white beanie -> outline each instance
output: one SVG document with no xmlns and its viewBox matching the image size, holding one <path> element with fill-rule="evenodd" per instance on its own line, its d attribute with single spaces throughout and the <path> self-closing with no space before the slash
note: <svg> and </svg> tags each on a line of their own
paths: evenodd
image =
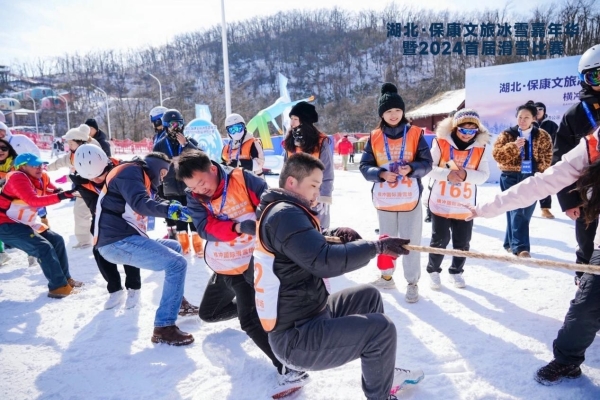
<svg viewBox="0 0 600 400">
<path fill-rule="evenodd" d="M 69 141 L 67 140 L 82 141 L 87 142 L 90 138 L 90 127 L 82 123 L 79 127 L 70 129 L 64 136 L 63 139 Z"/>
<path fill-rule="evenodd" d="M 10 131 L 9 130 L 9 129 L 5 123 L 1 122 L 0 123 L 0 130 Z"/>
</svg>

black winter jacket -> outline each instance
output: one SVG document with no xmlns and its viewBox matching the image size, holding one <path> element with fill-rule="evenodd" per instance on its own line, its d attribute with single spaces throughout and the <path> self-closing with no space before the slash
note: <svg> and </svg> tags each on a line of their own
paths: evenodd
<svg viewBox="0 0 600 400">
<path fill-rule="evenodd" d="M 275 254 L 274 271 L 280 282 L 276 325 L 273 331 L 282 331 L 293 327 L 295 321 L 313 317 L 323 310 L 327 302 L 328 294 L 322 278 L 339 276 L 367 265 L 376 254 L 375 243 L 361 240 L 344 244 L 328 244 L 324 236 L 314 227 L 310 217 L 300 205 L 310 209 L 308 204 L 291 193 L 281 189 L 270 189 L 264 193 L 257 211 L 257 219 L 262 218 L 260 225 L 260 239 L 267 250 Z M 263 215 L 263 211 L 270 203 L 278 202 Z"/>
<path fill-rule="evenodd" d="M 176 157 L 177 157 L 184 151 L 188 149 L 197 149 L 197 141 L 191 138 L 187 137 L 187 145 L 180 148 L 180 144 L 177 140 L 172 138 L 168 135 L 164 135 L 153 147 L 153 152 L 160 152 L 166 154 L 171 160 Z M 187 196 L 185 191 L 186 187 L 183 182 L 177 180 L 173 163 L 171 164 L 168 171 L 167 175 L 164 177 L 162 187 L 163 185 L 162 191 L 165 197 Z"/>
<path fill-rule="evenodd" d="M 554 143 L 553 158 L 552 162 L 554 164 L 561 160 L 562 156 L 577 146 L 582 138 L 592 132 L 594 127 L 581 103 L 585 101 L 596 124 L 600 126 L 600 92 L 596 92 L 587 85 L 582 84 L 583 88 L 580 94 L 580 102 L 570 107 L 564 115 L 559 126 Z M 582 201 L 578 192 L 574 190 L 576 186 L 576 183 L 561 190 L 557 195 L 560 204 L 563 211 L 577 207 L 581 205 Z"/>
<path fill-rule="evenodd" d="M 90 227 L 90 231 L 93 236 L 93 232 L 95 224 L 95 214 L 97 202 L 99 196 L 98 192 L 89 190 L 88 188 L 84 186 L 90 183 L 100 190 L 101 190 L 104 184 L 97 185 L 86 179 L 77 174 L 70 174 L 69 177 L 75 186 L 75 188 L 81 196 L 92 215 L 92 222 Z"/>
<path fill-rule="evenodd" d="M 110 145 L 107 139 L 106 135 L 102 130 L 98 130 L 94 136 L 94 139 L 97 140 L 103 150 L 108 157 L 111 157 L 111 150 Z"/>
</svg>

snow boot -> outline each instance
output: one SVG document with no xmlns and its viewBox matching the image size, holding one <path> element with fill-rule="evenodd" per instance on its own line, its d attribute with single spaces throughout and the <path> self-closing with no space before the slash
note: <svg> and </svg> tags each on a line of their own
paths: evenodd
<svg viewBox="0 0 600 400">
<path fill-rule="evenodd" d="M 283 371 L 279 376 L 277 385 L 273 389 L 270 396 L 274 399 L 280 399 L 290 395 L 298 391 L 311 380 L 307 372 L 293 370 L 283 366 Z"/>
<path fill-rule="evenodd" d="M 564 378 L 571 379 L 579 378 L 583 374 L 579 366 L 572 364 L 562 364 L 555 360 L 552 360 L 549 364 L 539 369 L 534 377 L 535 380 L 540 384 L 548 386 L 560 383 Z"/>
<path fill-rule="evenodd" d="M 407 288 L 405 296 L 405 301 L 409 303 L 416 303 L 419 299 L 418 285 L 415 283 L 416 284 L 412 284 L 408 283 Z"/>
<path fill-rule="evenodd" d="M 194 342 L 194 338 L 191 334 L 181 331 L 175 324 L 170 326 L 160 327 L 155 327 L 153 333 L 151 340 L 154 343 L 164 343 L 169 345 L 178 346 L 188 345 Z"/>
<path fill-rule="evenodd" d="M 139 304 L 140 294 L 140 289 L 127 289 L 127 298 L 125 304 L 125 309 L 130 309 L 135 307 Z"/>
<path fill-rule="evenodd" d="M 554 219 L 555 217 L 551 212 L 549 208 L 542 208 L 541 211 L 541 215 L 543 218 L 550 219 Z"/>
<path fill-rule="evenodd" d="M 180 244 L 182 248 L 182 253 L 184 254 L 188 254 L 190 250 L 190 240 L 187 231 L 181 231 L 177 233 L 177 239 Z"/>
<path fill-rule="evenodd" d="M 199 307 L 195 306 L 190 303 L 183 297 L 178 315 L 181 316 L 188 316 L 199 315 Z"/>
<path fill-rule="evenodd" d="M 84 284 L 83 282 L 77 281 L 72 278 L 68 278 L 67 281 L 70 286 L 74 288 L 78 288 L 83 286 Z"/>
<path fill-rule="evenodd" d="M 55 289 L 48 292 L 48 297 L 60 299 L 68 296 L 72 294 L 78 293 L 68 284 L 67 285 Z"/>
<path fill-rule="evenodd" d="M 433 273 L 429 273 L 430 279 L 430 288 L 434 290 L 440 290 L 441 288 L 441 282 L 440 273 L 438 272 L 431 272 Z"/>
<path fill-rule="evenodd" d="M 197 232 L 192 232 L 192 245 L 194 252 L 197 257 L 203 257 L 204 255 L 204 247 L 202 238 L 201 238 Z"/>
<path fill-rule="evenodd" d="M 462 275 L 462 273 L 458 274 L 450 274 L 450 282 L 457 288 L 465 288 L 466 286 L 465 280 L 464 279 Z"/>
<path fill-rule="evenodd" d="M 118 306 L 123 302 L 124 298 L 124 293 L 122 289 L 115 292 L 110 293 L 108 298 L 104 305 L 104 309 L 107 310 L 112 309 Z"/>
</svg>

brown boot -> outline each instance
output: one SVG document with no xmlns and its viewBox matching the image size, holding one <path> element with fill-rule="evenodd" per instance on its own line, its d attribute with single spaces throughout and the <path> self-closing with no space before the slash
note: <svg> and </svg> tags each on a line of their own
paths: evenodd
<svg viewBox="0 0 600 400">
<path fill-rule="evenodd" d="M 554 219 L 556 217 L 551 213 L 550 209 L 546 208 L 542 208 L 541 216 L 544 218 L 550 219 Z"/>
<path fill-rule="evenodd" d="M 74 288 L 78 288 L 83 286 L 84 284 L 83 282 L 77 281 L 72 278 L 68 278 L 67 281 L 70 286 Z"/>
<path fill-rule="evenodd" d="M 189 237 L 187 231 L 181 231 L 177 233 L 177 239 L 180 244 L 181 245 L 183 254 L 188 254 L 190 249 L 190 242 Z"/>
<path fill-rule="evenodd" d="M 204 255 L 203 244 L 203 240 L 202 239 L 197 232 L 192 232 L 192 245 L 194 252 L 195 253 L 197 257 L 203 257 Z"/>
<path fill-rule="evenodd" d="M 528 251 L 522 251 L 520 252 L 519 252 L 517 256 L 520 258 L 531 258 L 530 252 Z"/>
<path fill-rule="evenodd" d="M 199 307 L 195 306 L 190 303 L 183 297 L 179 312 L 178 313 L 179 316 L 187 316 L 198 315 L 199 313 Z"/>
<path fill-rule="evenodd" d="M 170 326 L 162 327 L 155 327 L 153 333 L 151 340 L 154 343 L 164 343 L 169 345 L 178 346 L 187 345 L 193 343 L 194 339 L 192 335 L 188 333 L 182 331 L 175 325 Z"/>
<path fill-rule="evenodd" d="M 63 298 L 68 296 L 69 295 L 74 293 L 72 288 L 68 283 L 67 285 L 55 289 L 48 292 L 48 297 L 53 298 Z"/>
</svg>

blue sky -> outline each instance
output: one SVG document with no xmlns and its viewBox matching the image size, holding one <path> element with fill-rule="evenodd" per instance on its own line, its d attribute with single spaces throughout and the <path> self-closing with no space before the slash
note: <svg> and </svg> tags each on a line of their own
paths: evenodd
<svg viewBox="0 0 600 400">
<path fill-rule="evenodd" d="M 205 29 L 221 23 L 221 0 L 45 0 L 2 0 L 2 29 L 0 33 L 0 65 L 10 65 L 15 62 L 32 61 L 39 57 L 48 57 L 78 52 L 83 53 L 99 49 L 123 49 L 165 44 L 176 35 L 181 33 Z M 353 0 L 303 0 L 298 2 L 282 0 L 225 0 L 227 21 L 237 21 L 294 9 L 330 8 L 335 6 L 354 11 L 363 10 L 368 3 L 370 9 L 381 10 L 391 2 L 384 0 L 372 0 L 368 2 Z M 545 2 L 541 0 L 531 0 L 527 2 L 527 9 L 522 10 L 511 2 L 488 0 L 422 0 L 417 3 L 425 8 L 472 11 L 476 9 L 508 7 L 513 12 L 523 12 Z M 406 5 L 415 8 L 414 1 L 400 0 L 395 3 L 401 7 Z"/>
</svg>

